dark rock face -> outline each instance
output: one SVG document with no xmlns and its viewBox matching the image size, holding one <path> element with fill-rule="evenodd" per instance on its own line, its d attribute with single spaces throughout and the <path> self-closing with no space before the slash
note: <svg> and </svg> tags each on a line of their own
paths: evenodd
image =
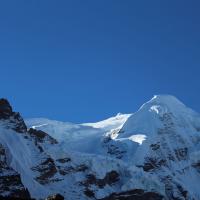
<svg viewBox="0 0 200 200">
<path fill-rule="evenodd" d="M 186 160 L 188 155 L 188 149 L 186 148 L 181 148 L 179 149 L 175 149 L 175 154 L 177 158 L 179 161 L 184 160 Z"/>
<path fill-rule="evenodd" d="M 150 158 L 146 158 L 146 162 L 144 163 L 143 170 L 147 172 L 152 171 L 158 169 L 162 166 L 165 166 L 166 164 L 166 160 L 162 159 L 159 160 L 158 158 L 148 157 Z"/>
<path fill-rule="evenodd" d="M 92 185 L 96 185 L 101 188 L 104 188 L 107 184 L 110 185 L 111 185 L 117 182 L 118 180 L 119 182 L 119 174 L 115 171 L 110 171 L 112 172 L 108 172 L 103 179 L 100 179 L 96 178 L 96 176 L 92 174 L 87 175 L 87 178 L 83 184 L 84 185 L 88 187 L 88 186 Z"/>
<path fill-rule="evenodd" d="M 10 198 L 11 198 L 30 199 L 30 195 L 28 191 L 23 185 L 21 181 L 20 175 L 10 167 L 7 165 L 6 160 L 6 152 L 3 146 L 3 145 L 0 144 L 0 194 L 5 197 Z"/>
<path fill-rule="evenodd" d="M 7 120 L 10 124 L 11 128 L 17 132 L 22 133 L 26 132 L 27 130 L 27 128 L 25 124 L 23 119 L 22 118 L 19 113 L 13 112 L 12 108 L 8 101 L 9 100 L 4 99 L 0 99 L 0 120 Z"/>
<path fill-rule="evenodd" d="M 25 133 L 27 132 L 27 128 L 25 123 L 23 119 L 20 114 L 21 113 L 17 113 L 15 112 L 14 112 L 12 117 L 11 115 L 10 121 L 13 125 L 13 130 L 14 130 L 19 133 Z"/>
<path fill-rule="evenodd" d="M 0 185 L 1 187 L 0 192 L 6 192 L 6 190 L 9 194 L 8 197 L 25 199 L 30 198 L 30 195 L 27 189 L 24 188 L 21 181 L 20 175 L 16 173 L 15 175 L 4 176 L 0 176 Z M 11 188 L 12 186 L 12 190 Z M 18 188 L 19 187 L 21 188 Z"/>
<path fill-rule="evenodd" d="M 177 200 L 182 199 L 187 200 L 192 198 L 189 198 L 188 194 L 189 194 L 187 190 L 186 190 L 178 183 L 173 181 L 173 177 L 171 176 L 167 176 L 163 178 L 163 182 L 165 183 L 165 189 L 167 197 L 167 199 L 172 200 Z M 174 194 L 174 190 L 176 191 Z"/>
<path fill-rule="evenodd" d="M 66 158 L 68 157 L 64 158 L 61 158 L 56 161 L 63 164 L 66 163 L 67 163 L 71 161 L 71 158 Z"/>
<path fill-rule="evenodd" d="M 12 108 L 9 103 L 6 99 L 0 99 L 0 119 L 8 119 L 12 114 L 13 113 Z"/>
<path fill-rule="evenodd" d="M 64 176 L 71 173 L 84 172 L 87 170 L 88 170 L 88 166 L 84 165 L 86 164 L 80 164 L 82 165 L 72 166 L 66 166 L 58 165 L 59 173 Z M 62 164 L 64 164 L 63 162 Z"/>
<path fill-rule="evenodd" d="M 47 134 L 46 132 L 39 130 L 35 130 L 37 129 L 30 128 L 28 131 L 29 134 L 34 138 L 35 138 L 35 141 L 41 143 L 46 142 L 44 141 L 49 141 L 51 145 L 52 144 L 56 144 L 59 142 L 55 141 L 57 140 Z"/>
<path fill-rule="evenodd" d="M 25 136 L 29 137 L 28 136 L 28 135 L 31 136 L 32 139 L 34 139 L 34 142 L 35 144 L 38 148 L 41 153 L 45 151 L 44 150 L 42 146 L 43 143 L 49 143 L 53 145 L 54 144 L 58 144 L 57 140 L 53 138 L 45 132 L 41 131 L 42 130 L 38 130 L 31 128 L 30 128 L 27 133 L 29 134 Z"/>
<path fill-rule="evenodd" d="M 160 144 L 158 143 L 156 144 L 151 144 L 150 146 L 153 151 L 155 151 L 159 149 L 160 148 Z"/>
<path fill-rule="evenodd" d="M 55 195 L 50 196 L 45 200 L 64 200 L 64 197 L 63 196 L 59 194 L 55 194 Z"/>
<path fill-rule="evenodd" d="M 95 194 L 92 190 L 87 188 L 84 192 L 85 195 L 90 198 L 95 198 Z"/>
<path fill-rule="evenodd" d="M 57 168 L 56 167 L 53 159 L 51 158 L 47 158 L 46 160 L 39 165 L 31 169 L 34 171 L 38 171 L 40 174 L 36 179 L 40 184 L 44 185 L 50 182 L 51 181 L 55 181 L 51 179 L 57 172 Z"/>
<path fill-rule="evenodd" d="M 121 159 L 126 152 L 126 151 L 121 150 L 120 148 L 112 144 L 109 146 L 108 145 L 108 149 L 107 153 L 111 155 L 116 155 L 114 156 L 118 159 Z"/>
<path fill-rule="evenodd" d="M 160 195 L 156 193 L 152 192 L 145 192 L 142 190 L 137 189 L 129 191 L 116 194 L 117 193 L 112 194 L 109 196 L 105 198 L 101 199 L 102 200 L 163 200 L 163 196 Z"/>
<path fill-rule="evenodd" d="M 116 142 L 112 142 L 114 141 L 109 137 L 111 136 L 107 136 L 102 142 L 102 145 L 105 150 L 106 148 L 107 154 L 108 154 L 118 159 L 122 159 L 124 155 L 126 152 L 126 151 L 124 148 L 123 150 L 121 144 L 119 147 Z"/>
<path fill-rule="evenodd" d="M 84 194 L 88 197 L 93 198 L 91 197 L 95 197 L 95 193 L 89 188 L 93 185 L 99 186 L 97 187 L 102 188 L 103 188 L 107 185 L 112 185 L 119 181 L 119 176 L 118 172 L 114 171 L 110 171 L 112 172 L 108 172 L 103 179 L 95 178 L 97 177 L 93 174 L 91 174 L 87 175 L 86 180 L 82 183 L 80 184 L 84 186 L 85 186 L 86 190 L 85 188 Z"/>
</svg>

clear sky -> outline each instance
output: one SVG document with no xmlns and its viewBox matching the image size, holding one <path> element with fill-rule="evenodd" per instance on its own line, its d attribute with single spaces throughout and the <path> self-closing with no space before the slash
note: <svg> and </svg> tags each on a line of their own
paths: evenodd
<svg viewBox="0 0 200 200">
<path fill-rule="evenodd" d="M 176 96 L 187 105 L 200 112 L 200 1 L 173 0 L 163 1 L 103 0 L 79 0 L 58 0 L 22 0 L 8 0 L 0 2 L 0 95 L 9 99 L 16 110 L 21 112 L 24 117 L 45 117 L 64 121 L 81 122 L 87 122 L 100 120 L 118 113 L 130 113 L 135 111 L 155 94 L 171 94 Z"/>
</svg>

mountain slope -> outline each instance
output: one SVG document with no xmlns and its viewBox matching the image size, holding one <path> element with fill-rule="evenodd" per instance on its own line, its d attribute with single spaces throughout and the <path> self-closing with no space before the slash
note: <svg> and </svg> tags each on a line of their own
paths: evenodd
<svg viewBox="0 0 200 200">
<path fill-rule="evenodd" d="M 199 128 L 200 124 L 200 118 L 199 114 L 188 108 L 178 100 L 175 97 L 167 95 L 168 96 L 155 96 L 153 99 L 142 106 L 139 111 L 129 118 L 121 130 L 119 136 L 119 138 L 129 137 L 135 134 L 140 134 L 145 135 L 146 138 L 142 144 L 136 150 L 133 154 L 134 159 L 132 161 L 133 164 L 152 174 L 156 175 L 165 186 L 166 196 L 170 199 L 200 199 L 200 195 L 198 187 L 200 179 L 200 175 L 198 170 L 199 156 L 199 147 L 200 132 Z"/>
<path fill-rule="evenodd" d="M 198 189 L 200 182 L 200 115 L 187 107 L 173 96 L 167 95 L 158 95 L 146 103 L 136 112 L 130 115 L 118 115 L 98 123 L 75 124 L 55 121 L 41 118 L 29 119 L 24 122 L 19 113 L 13 112 L 11 107 L 6 100 L 0 100 L 0 143 L 4 153 L 2 159 L 2 164 L 21 177 L 18 186 L 13 185 L 10 191 L 14 190 L 18 187 L 23 191 L 29 192 L 32 198 L 43 199 L 52 194 L 59 193 L 67 199 L 81 199 L 85 200 L 94 199 L 110 200 L 119 199 L 159 200 L 163 199 L 170 200 L 195 200 L 200 199 L 200 193 Z M 12 192 L 8 193 L 2 190 L 2 195 L 13 196 Z M 23 197 L 27 197 L 28 193 Z"/>
<path fill-rule="evenodd" d="M 68 151 L 74 151 L 87 153 L 94 154 L 102 154 L 102 140 L 108 132 L 118 131 L 123 125 L 126 121 L 131 115 L 127 114 L 118 114 L 118 115 L 97 123 L 74 124 L 73 123 L 63 122 L 41 118 L 26 119 L 26 123 L 29 128 L 32 128 L 45 131 L 53 137 L 57 139 L 61 144 L 63 144 L 62 148 L 66 149 Z"/>
<path fill-rule="evenodd" d="M 114 192 L 120 191 L 122 186 L 126 190 L 129 181 L 134 175 L 135 179 L 133 184 L 145 192 L 146 191 L 157 191 L 158 185 L 157 180 L 151 181 L 152 177 L 134 166 L 130 168 L 126 164 L 117 159 L 110 158 L 106 156 L 95 154 L 82 153 L 77 151 L 73 151 L 68 148 L 64 148 L 64 142 L 61 143 L 43 131 L 31 128 L 27 128 L 19 113 L 13 112 L 11 107 L 7 100 L 1 99 L 0 102 L 0 141 L 4 150 L 5 148 L 5 156 L 9 159 L 4 159 L 2 165 L 16 172 L 16 175 L 20 174 L 18 184 L 14 185 L 6 191 L 6 190 L 1 191 L 1 195 L 7 197 L 18 197 L 16 193 L 11 192 L 21 190 L 20 197 L 21 199 L 29 197 L 29 193 L 32 198 L 43 199 L 52 194 L 59 193 L 65 197 L 65 199 L 100 199 L 105 197 Z M 90 130 L 89 136 L 94 135 L 99 135 L 104 137 L 104 131 L 92 127 L 84 126 L 84 130 L 82 134 L 88 132 L 85 130 Z M 2 182 L 2 188 L 6 187 L 5 182 Z M 84 125 L 77 125 L 78 129 Z M 144 181 L 147 185 L 142 185 Z"/>
</svg>

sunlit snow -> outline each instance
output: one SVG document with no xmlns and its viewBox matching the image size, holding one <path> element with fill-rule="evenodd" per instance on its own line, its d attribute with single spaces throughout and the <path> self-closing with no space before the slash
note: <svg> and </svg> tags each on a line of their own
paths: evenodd
<svg viewBox="0 0 200 200">
<path fill-rule="evenodd" d="M 140 145 L 144 142 L 142 141 L 145 141 L 147 136 L 142 134 L 139 134 L 135 135 L 131 135 L 133 136 L 129 137 L 129 141 L 130 140 L 134 142 L 141 144 Z"/>
</svg>

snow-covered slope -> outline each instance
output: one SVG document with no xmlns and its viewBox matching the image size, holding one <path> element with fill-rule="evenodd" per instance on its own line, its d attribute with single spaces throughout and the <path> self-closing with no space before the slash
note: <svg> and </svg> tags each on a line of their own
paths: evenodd
<svg viewBox="0 0 200 200">
<path fill-rule="evenodd" d="M 37 199 L 43 198 L 55 193 L 59 193 L 67 199 L 73 200 L 102 199 L 109 200 L 120 199 L 159 200 L 163 199 L 170 200 L 196 200 L 200 199 L 200 193 L 198 189 L 200 182 L 200 115 L 187 107 L 176 98 L 169 95 L 158 95 L 153 97 L 150 101 L 146 103 L 136 112 L 132 114 L 121 114 L 103 121 L 95 123 L 76 124 L 56 121 L 42 118 L 28 119 L 24 122 L 18 113 L 14 113 L 9 103 L 4 100 L 0 100 L 0 143 L 5 151 L 4 161 L 2 165 L 2 172 L 7 165 L 13 173 L 20 174 L 21 178 L 18 184 L 22 192 L 27 188 L 31 196 Z M 2 192 L 2 195 L 12 195 L 11 193 Z"/>
<path fill-rule="evenodd" d="M 94 123 L 86 123 L 82 125 L 89 126 L 95 128 L 105 129 L 103 130 L 108 131 L 109 131 L 121 128 L 123 125 L 131 115 L 132 114 L 123 114 L 119 113 L 114 117 L 112 117 L 102 121 Z"/>
<path fill-rule="evenodd" d="M 75 151 L 88 153 L 93 154 L 102 154 L 102 140 L 105 136 L 111 132 L 120 130 L 120 129 L 126 121 L 132 114 L 118 114 L 118 115 L 105 120 L 100 122 L 94 123 L 76 124 L 65 122 L 61 122 L 42 118 L 38 118 L 28 119 L 25 121 L 28 127 L 44 131 L 51 135 L 53 137 L 57 139 L 62 147 L 69 151 Z"/>
<path fill-rule="evenodd" d="M 11 197 L 19 197 L 19 194 L 13 191 L 20 192 L 20 199 L 27 198 L 30 192 L 31 198 L 42 199 L 52 194 L 59 193 L 67 199 L 81 200 L 90 199 L 100 199 L 105 197 L 116 191 L 120 191 L 122 186 L 126 190 L 131 184 L 127 183 L 131 180 L 134 175 L 135 179 L 133 183 L 135 187 L 139 188 L 143 191 L 153 191 L 156 196 L 160 196 L 154 191 L 163 191 L 157 180 L 151 181 L 152 176 L 135 167 L 130 167 L 125 163 L 119 160 L 110 157 L 94 154 L 88 154 L 79 151 L 74 151 L 64 147 L 66 143 L 59 142 L 45 132 L 40 130 L 36 130 L 35 127 L 28 129 L 25 124 L 19 113 L 13 112 L 11 107 L 6 100 L 2 99 L 0 101 L 0 140 L 2 145 L 2 149 L 5 149 L 5 155 L 1 167 L 2 172 L 2 188 L 1 195 Z M 68 123 L 63 125 L 67 130 L 67 137 L 69 140 L 69 130 L 75 130 L 70 134 L 78 134 L 74 137 L 76 142 L 79 135 L 84 139 L 84 135 L 89 138 L 92 134 L 91 138 L 99 136 L 104 137 L 105 130 L 100 130 L 92 127 L 81 125 L 73 125 Z M 16 184 L 9 188 L 6 181 L 9 176 L 3 176 L 4 169 L 7 165 L 10 170 L 8 172 L 10 176 L 15 173 L 19 180 Z M 55 125 L 59 125 L 63 124 L 58 122 L 53 122 L 55 130 L 59 130 Z M 87 144 L 76 144 L 80 145 L 88 145 Z M 80 133 L 76 133 L 79 129 Z M 96 146 L 94 142 L 93 148 Z M 92 141 L 88 144 L 91 145 Z M 64 138 L 62 136 L 60 140 Z M 92 151 L 90 146 L 90 152 Z"/>
<path fill-rule="evenodd" d="M 118 138 L 122 139 L 123 138 L 131 137 L 136 134 L 140 134 L 145 136 L 145 140 L 143 142 L 132 154 L 133 155 L 132 164 L 141 168 L 145 171 L 155 175 L 159 178 L 161 182 L 165 184 L 166 192 L 166 196 L 170 199 L 200 199 L 199 185 L 200 181 L 199 164 L 200 136 L 200 115 L 187 107 L 177 99 L 175 97 L 167 95 L 162 96 L 158 95 L 148 102 L 143 105 L 139 110 L 129 118 L 120 131 Z"/>
</svg>

